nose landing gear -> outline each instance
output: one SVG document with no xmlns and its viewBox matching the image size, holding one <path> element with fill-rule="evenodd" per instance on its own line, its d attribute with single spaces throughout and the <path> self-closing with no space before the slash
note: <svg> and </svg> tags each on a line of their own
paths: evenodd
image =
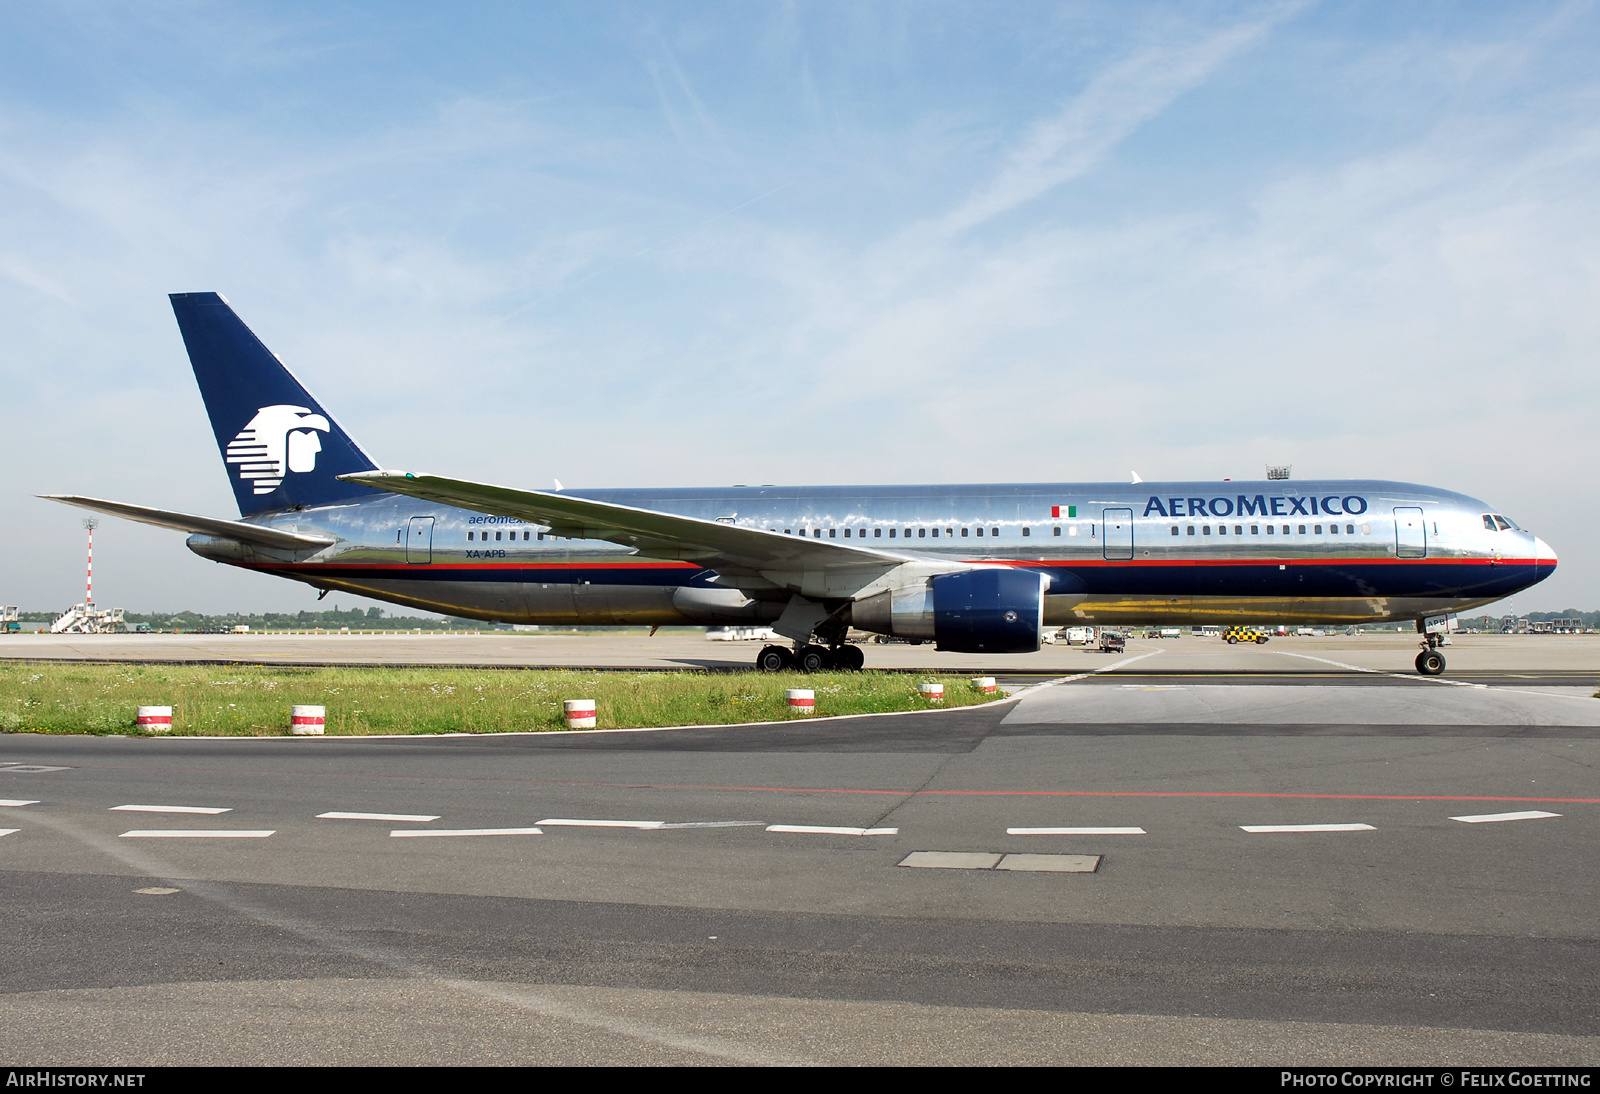
<svg viewBox="0 0 1600 1094">
<path fill-rule="evenodd" d="M 1439 676 L 1445 671 L 1446 663 L 1445 658 L 1438 648 L 1440 644 L 1440 636 L 1433 634 L 1428 634 L 1423 649 L 1414 662 L 1418 673 L 1427 676 Z"/>
</svg>

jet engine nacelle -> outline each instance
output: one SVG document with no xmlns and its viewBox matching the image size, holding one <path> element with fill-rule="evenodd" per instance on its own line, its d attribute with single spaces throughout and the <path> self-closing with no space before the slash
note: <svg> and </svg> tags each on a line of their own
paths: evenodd
<svg viewBox="0 0 1600 1094">
<path fill-rule="evenodd" d="M 933 639 L 940 650 L 971 653 L 1025 653 L 1040 650 L 1045 591 L 1050 581 L 1046 575 L 1019 569 L 985 568 L 933 576 L 929 581 L 884 592 L 852 604 L 852 624 L 862 629 L 913 639 Z"/>
</svg>

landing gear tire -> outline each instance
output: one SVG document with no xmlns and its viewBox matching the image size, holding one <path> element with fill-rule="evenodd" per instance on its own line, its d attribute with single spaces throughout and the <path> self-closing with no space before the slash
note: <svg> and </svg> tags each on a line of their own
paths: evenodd
<svg viewBox="0 0 1600 1094">
<path fill-rule="evenodd" d="M 769 645 L 761 650 L 756 660 L 756 666 L 759 671 L 771 673 L 781 672 L 794 667 L 794 657 L 790 650 L 781 646 Z"/>
<path fill-rule="evenodd" d="M 832 667 L 832 657 L 830 651 L 825 647 L 813 644 L 808 644 L 800 649 L 796 658 L 796 665 L 803 673 L 814 673 Z"/>
<path fill-rule="evenodd" d="M 833 661 L 836 668 L 845 671 L 859 671 L 864 668 L 865 658 L 864 650 L 857 646 L 846 645 L 839 647 L 833 651 Z"/>
<path fill-rule="evenodd" d="M 1420 674 L 1428 676 L 1438 676 L 1444 672 L 1446 666 L 1445 657 L 1435 649 L 1428 649 L 1420 653 L 1415 662 L 1417 670 Z"/>
</svg>

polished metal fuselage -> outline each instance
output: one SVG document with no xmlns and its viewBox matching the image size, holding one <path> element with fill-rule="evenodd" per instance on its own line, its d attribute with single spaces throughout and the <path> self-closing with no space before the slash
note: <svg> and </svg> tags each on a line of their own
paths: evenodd
<svg viewBox="0 0 1600 1094">
<path fill-rule="evenodd" d="M 566 491 L 585 498 L 902 554 L 908 559 L 1024 566 L 1050 575 L 1045 623 L 1218 623 L 1236 620 L 1341 624 L 1412 619 L 1489 604 L 1545 578 L 1557 564 L 1551 549 L 1530 532 L 1485 528 L 1492 507 L 1464 495 L 1413 484 L 1349 480 L 1325 482 L 1076 483 L 932 486 L 788 487 Z M 325 550 L 288 552 L 197 535 L 188 544 L 203 557 L 403 605 L 468 618 L 535 624 L 700 624 L 769 622 L 781 614 L 788 592 L 726 590 L 700 565 L 642 557 L 633 549 L 601 541 L 554 538 L 541 525 L 384 494 L 353 503 L 263 515 L 252 522 L 337 537 Z"/>
</svg>

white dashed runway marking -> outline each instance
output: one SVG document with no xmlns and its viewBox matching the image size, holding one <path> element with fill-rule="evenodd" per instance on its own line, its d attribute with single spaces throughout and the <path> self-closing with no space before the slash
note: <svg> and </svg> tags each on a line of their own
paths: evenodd
<svg viewBox="0 0 1600 1094">
<path fill-rule="evenodd" d="M 430 822 L 440 818 L 436 815 L 419 815 L 380 813 L 352 812 L 331 811 L 316 815 L 318 819 L 358 820 L 367 821 L 404 822 Z"/>
<path fill-rule="evenodd" d="M 22 807 L 40 803 L 36 800 L 0 799 L 0 807 Z"/>
<path fill-rule="evenodd" d="M 1141 827 L 1017 827 L 1005 829 L 1008 835 L 1045 835 L 1068 836 L 1120 835 L 1144 835 L 1148 833 Z"/>
<path fill-rule="evenodd" d="M 662 828 L 666 822 L 658 821 L 592 819 L 569 819 L 555 818 L 541 820 L 536 823 L 541 826 L 562 827 L 588 827 L 650 830 Z"/>
<path fill-rule="evenodd" d="M 450 830 L 434 829 L 405 829 L 393 830 L 388 834 L 393 838 L 418 837 L 458 837 L 520 835 L 536 835 L 543 834 L 539 827 L 522 827 L 520 828 L 495 828 Z"/>
<path fill-rule="evenodd" d="M 1337 823 L 1331 824 L 1265 825 L 1243 825 L 1239 826 L 1243 831 L 1254 834 L 1305 833 L 1375 831 L 1374 826 L 1363 823 Z"/>
<path fill-rule="evenodd" d="M 230 808 L 126 804 L 111 808 L 109 811 L 122 811 L 171 814 L 184 814 L 217 815 L 232 811 Z"/>
<path fill-rule="evenodd" d="M 1097 871 L 1101 856 L 1048 854 L 920 851 L 910 853 L 897 864 L 902 867 L 988 871 L 1071 873 L 1092 873 Z"/>
<path fill-rule="evenodd" d="M 0 829 L 0 837 L 16 833 L 21 829 L 9 828 L 6 829 Z"/>
<path fill-rule="evenodd" d="M 1523 811 L 1492 814 L 1470 815 L 1451 817 L 1451 820 L 1467 823 L 1487 823 L 1539 819 L 1559 818 L 1561 814 L 1543 811 Z"/>
<path fill-rule="evenodd" d="M 267 838 L 274 834 L 276 830 L 217 830 L 196 829 L 192 830 L 132 830 L 121 833 L 119 838 Z"/>
<path fill-rule="evenodd" d="M 776 833 L 821 834 L 864 836 L 895 835 L 899 832 L 898 828 L 861 828 L 833 826 L 785 825 L 767 825 L 764 831 Z"/>
</svg>

